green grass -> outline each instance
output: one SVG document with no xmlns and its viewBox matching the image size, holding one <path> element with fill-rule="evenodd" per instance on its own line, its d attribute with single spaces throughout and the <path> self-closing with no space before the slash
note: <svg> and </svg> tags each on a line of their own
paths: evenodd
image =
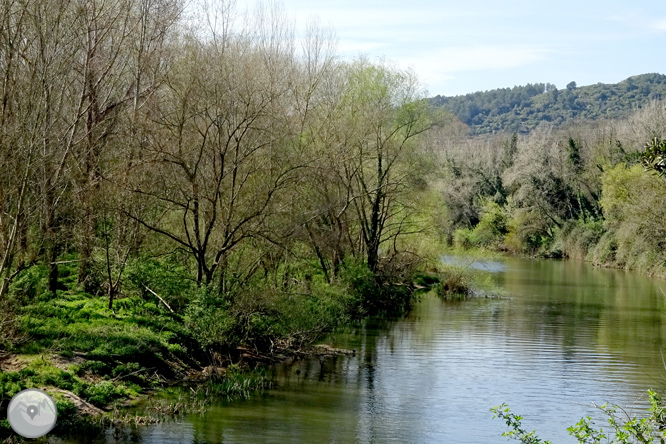
<svg viewBox="0 0 666 444">
<path fill-rule="evenodd" d="M 137 299 L 121 299 L 117 305 L 114 313 L 108 309 L 106 300 L 83 293 L 66 294 L 48 301 L 40 301 L 26 306 L 22 309 L 20 320 L 21 327 L 29 336 L 29 341 L 16 347 L 15 351 L 26 354 L 55 353 L 65 356 L 71 356 L 75 353 L 88 359 L 107 363 L 110 367 L 115 362 L 125 365 L 129 362 L 136 362 L 146 367 L 163 365 L 166 360 L 182 359 L 186 358 L 188 336 L 181 324 L 174 319 L 159 312 L 154 304 Z"/>
<path fill-rule="evenodd" d="M 141 389 L 136 385 L 122 382 L 109 380 L 87 381 L 82 378 L 82 371 L 80 367 L 73 365 L 67 370 L 56 367 L 49 359 L 38 355 L 20 357 L 27 362 L 27 366 L 18 371 L 0 372 L 0 405 L 6 405 L 13 396 L 23 390 L 30 388 L 46 388 L 53 387 L 69 391 L 97 406 L 104 408 L 117 401 L 122 401 L 137 396 Z"/>
<path fill-rule="evenodd" d="M 12 396 L 26 388 L 59 389 L 69 391 L 97 407 L 112 411 L 100 418 L 71 420 L 84 429 L 102 421 L 144 423 L 155 419 L 128 414 L 124 406 L 139 403 L 148 393 L 160 403 L 154 410 L 160 414 L 172 415 L 203 408 L 217 398 L 245 398 L 272 385 L 269 376 L 261 370 L 230 366 L 223 377 L 172 392 L 164 382 L 181 380 L 186 372 L 210 365 L 230 365 L 227 356 L 238 356 L 237 346 L 249 347 L 263 353 L 285 354 L 314 342 L 324 334 L 364 316 L 405 311 L 412 299 L 412 286 L 391 284 L 386 277 L 377 277 L 360 261 L 346 261 L 334 283 L 330 283 L 312 260 L 279 265 L 268 278 L 260 275 L 232 291 L 222 293 L 214 287 L 193 289 L 190 282 L 178 282 L 177 276 L 182 270 L 171 263 L 151 260 L 133 262 L 111 311 L 103 291 L 95 295 L 86 293 L 78 282 L 76 261 L 60 266 L 60 283 L 65 287 L 54 295 L 47 291 L 48 269 L 43 266 L 34 266 L 19 275 L 10 290 L 7 302 L 13 309 L 11 315 L 16 333 L 1 340 L 0 346 L 13 355 L 15 371 L 0 372 L 0 408 L 5 408 Z M 53 390 L 59 411 L 66 416 L 76 416 L 76 406 Z M 144 289 L 147 284 L 169 302 L 175 313 Z M 0 422 L 0 437 L 7 436 L 5 424 Z"/>
</svg>

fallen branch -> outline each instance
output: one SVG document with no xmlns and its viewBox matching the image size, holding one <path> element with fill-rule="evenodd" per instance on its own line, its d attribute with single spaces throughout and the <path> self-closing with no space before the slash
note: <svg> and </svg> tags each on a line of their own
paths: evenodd
<svg viewBox="0 0 666 444">
<path fill-rule="evenodd" d="M 165 300 L 152 290 L 144 284 L 143 287 L 155 296 L 169 309 L 171 313 L 175 313 L 174 311 Z"/>
<path fill-rule="evenodd" d="M 40 388 L 45 391 L 55 392 L 60 394 L 69 400 L 74 403 L 77 408 L 78 413 L 82 415 L 91 415 L 95 416 L 105 414 L 104 410 L 101 409 L 89 403 L 73 393 L 69 391 L 56 388 L 46 387 Z"/>
</svg>

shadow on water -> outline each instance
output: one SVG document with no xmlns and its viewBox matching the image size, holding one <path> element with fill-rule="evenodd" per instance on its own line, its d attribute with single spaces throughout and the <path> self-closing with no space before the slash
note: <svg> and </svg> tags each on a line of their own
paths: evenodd
<svg viewBox="0 0 666 444">
<path fill-rule="evenodd" d="M 356 350 L 356 354 L 316 358 L 273 368 L 277 388 L 250 400 L 218 403 L 203 415 L 191 415 L 177 422 L 148 426 L 123 436 L 108 433 L 95 442 L 109 443 L 260 443 L 279 442 L 384 443 L 401 442 L 424 443 L 505 443 L 503 422 L 491 419 L 490 407 L 507 402 L 515 413 L 523 415 L 525 428 L 538 430 L 540 436 L 558 443 L 575 443 L 565 430 L 586 414 L 603 421 L 591 404 L 609 402 L 627 407 L 630 413 L 640 413 L 647 407 L 644 391 L 651 387 L 663 395 L 666 385 L 662 353 L 666 345 L 665 299 L 658 288 L 666 288 L 666 283 L 627 272 L 599 269 L 582 263 L 508 258 L 505 262 L 481 261 L 482 269 L 493 273 L 496 283 L 507 291 L 507 299 L 474 299 L 460 303 L 447 303 L 435 297 L 424 296 L 406 318 L 396 321 L 367 321 L 328 338 L 326 342 L 335 347 Z"/>
</svg>

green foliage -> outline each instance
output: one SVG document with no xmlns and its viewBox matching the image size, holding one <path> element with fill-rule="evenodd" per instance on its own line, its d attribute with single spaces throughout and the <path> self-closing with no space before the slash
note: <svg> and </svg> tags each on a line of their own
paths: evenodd
<svg viewBox="0 0 666 444">
<path fill-rule="evenodd" d="M 256 368 L 252 370 L 242 369 L 236 365 L 231 365 L 226 370 L 223 376 L 211 379 L 203 383 L 191 386 L 180 386 L 164 389 L 148 402 L 147 410 L 171 417 L 181 414 L 204 412 L 205 408 L 220 399 L 232 400 L 237 399 L 247 399 L 256 394 L 273 387 L 273 380 L 266 368 Z"/>
<path fill-rule="evenodd" d="M 507 232 L 507 213 L 499 204 L 489 199 L 485 199 L 482 203 L 481 217 L 478 223 L 469 233 L 466 240 L 470 247 L 481 247 L 498 246 L 503 244 L 504 236 Z M 454 233 L 454 242 L 456 236 Z"/>
<path fill-rule="evenodd" d="M 567 429 L 570 435 L 576 438 L 580 444 L 599 444 L 603 442 L 611 444 L 639 444 L 664 443 L 664 436 L 663 432 L 666 427 L 666 410 L 659 395 L 651 390 L 647 391 L 650 404 L 648 411 L 649 415 L 643 418 L 635 417 L 628 417 L 624 420 L 618 416 L 618 411 L 622 412 L 624 417 L 624 411 L 620 406 L 604 404 L 598 408 L 607 416 L 607 421 L 611 432 L 604 433 L 604 429 L 596 429 L 590 417 L 584 417 L 576 424 Z M 550 443 L 537 438 L 535 431 L 527 433 L 522 427 L 521 423 L 522 417 L 511 413 L 507 405 L 503 404 L 490 410 L 494 413 L 493 418 L 499 418 L 505 421 L 509 430 L 502 435 L 519 441 L 524 444 Z"/>
<path fill-rule="evenodd" d="M 505 237 L 504 246 L 510 251 L 521 253 L 525 253 L 533 255 L 547 247 L 552 241 L 552 237 L 549 226 L 545 220 L 532 212 L 520 208 L 514 210 L 511 217 L 507 223 L 507 233 Z"/>
<path fill-rule="evenodd" d="M 470 149 L 461 150 L 456 156 L 446 155 L 452 173 L 444 190 L 453 188 L 456 192 L 444 192 L 447 207 L 460 218 L 451 220 L 453 246 L 465 249 L 482 247 L 544 257 L 569 257 L 610 266 L 636 269 L 664 275 L 666 262 L 666 225 L 662 224 L 666 216 L 666 182 L 658 175 L 645 171 L 644 166 L 636 163 L 637 148 L 641 138 L 634 140 L 619 136 L 615 128 L 609 129 L 590 126 L 600 132 L 592 137 L 586 129 L 571 128 L 554 131 L 542 129 L 529 135 L 507 141 L 505 137 L 488 138 L 487 146 L 469 142 L 472 149 L 479 150 L 479 158 L 466 154 Z M 657 133 L 664 118 L 663 108 L 653 106 L 631 118 L 640 122 L 651 135 Z M 653 147 L 652 154 L 657 157 L 661 139 L 655 137 L 649 145 Z M 498 178 L 500 185 L 484 187 Z"/>
<path fill-rule="evenodd" d="M 146 299 L 153 299 L 158 306 L 160 302 L 145 287 L 149 288 L 166 300 L 174 310 L 179 311 L 187 305 L 189 298 L 196 290 L 196 285 L 187 266 L 187 258 L 180 254 L 172 254 L 160 259 L 150 258 L 137 258 L 131 261 L 127 266 L 125 283 L 125 287 Z"/>
<path fill-rule="evenodd" d="M 473 236 L 473 230 L 469 228 L 459 228 L 454 231 L 452 237 L 453 243 L 453 247 L 461 249 L 467 249 L 472 248 L 476 245 L 476 240 Z"/>
<path fill-rule="evenodd" d="M 33 301 L 39 296 L 46 294 L 48 285 L 47 279 L 48 275 L 48 270 L 46 266 L 42 265 L 37 265 L 28 268 L 19 274 L 10 287 L 10 296 L 19 302 L 20 301 L 24 303 L 29 301 Z"/>
<path fill-rule="evenodd" d="M 75 369 L 66 370 L 56 367 L 49 360 L 39 357 L 29 362 L 28 366 L 18 371 L 6 372 L 0 372 L 0 406 L 6 405 L 13 396 L 22 390 L 29 388 L 54 387 L 70 391 L 84 399 L 98 406 L 103 407 L 115 401 L 124 400 L 137 395 L 137 387 L 133 387 L 119 381 L 103 380 L 96 382 L 89 382 L 77 376 Z M 67 401 L 63 399 L 62 407 L 71 409 Z"/>
<path fill-rule="evenodd" d="M 605 232 L 604 225 L 604 221 L 593 219 L 586 221 L 580 219 L 574 220 L 566 221 L 562 228 L 558 231 L 557 235 L 561 242 L 561 248 L 566 257 L 582 260 L 593 260 L 594 255 L 591 252 L 599 242 Z"/>
<path fill-rule="evenodd" d="M 447 300 L 459 300 L 466 299 L 472 292 L 474 285 L 474 278 L 468 268 L 459 266 L 447 265 L 443 265 L 439 274 L 439 284 L 437 287 L 437 294 L 441 297 Z"/>
<path fill-rule="evenodd" d="M 642 156 L 643 164 L 649 169 L 656 171 L 662 177 L 666 171 L 666 140 L 662 140 L 658 137 L 654 137 L 645 147 L 645 151 Z"/>
<path fill-rule="evenodd" d="M 592 444 L 600 443 L 607 438 L 602 429 L 597 430 L 592 427 L 593 424 L 591 418 L 588 416 L 583 418 L 576 424 L 568 428 L 570 435 L 576 438 L 579 443 Z"/>
<path fill-rule="evenodd" d="M 383 286 L 378 284 L 377 278 L 364 263 L 349 258 L 340 265 L 338 282 L 331 284 L 315 266 L 309 262 L 281 267 L 277 271 L 279 285 L 260 279 L 253 280 L 236 294 L 222 294 L 211 289 L 203 288 L 193 297 L 185 311 L 185 328 L 190 331 L 199 345 L 205 349 L 229 349 L 241 344 L 266 349 L 298 347 L 312 342 L 323 333 L 360 316 L 382 313 L 404 311 L 412 298 L 410 288 L 387 284 Z"/>
<path fill-rule="evenodd" d="M 209 381 L 196 391 L 196 397 L 206 399 L 219 399 L 225 397 L 228 399 L 248 399 L 253 393 L 271 388 L 273 383 L 271 378 L 265 368 L 259 368 L 252 371 L 242 370 L 238 366 L 232 365 L 227 370 L 222 378 Z"/>
<path fill-rule="evenodd" d="M 494 297 L 500 292 L 495 283 L 490 275 L 479 270 L 472 268 L 472 266 L 476 260 L 466 252 L 467 265 L 459 264 L 440 264 L 437 268 L 437 272 L 429 276 L 433 282 L 427 285 L 431 288 L 435 288 L 438 296 L 446 300 L 464 300 L 472 296 L 477 296 Z M 488 250 L 471 250 L 474 252 L 482 255 L 487 259 Z"/>
<path fill-rule="evenodd" d="M 181 325 L 172 318 L 161 313 L 154 304 L 146 305 L 143 300 L 136 298 L 129 298 L 118 304 L 116 313 L 109 311 L 106 300 L 83 293 L 77 293 L 24 307 L 21 319 L 23 329 L 30 332 L 32 341 L 20 347 L 20 351 L 27 353 L 48 349 L 65 353 L 76 351 L 86 353 L 90 359 L 102 361 L 113 359 L 141 361 L 148 367 L 154 366 L 156 361 L 162 361 L 179 350 L 169 346 L 184 341 L 187 336 Z"/>
<path fill-rule="evenodd" d="M 137 392 L 129 388 L 123 384 L 108 380 L 98 382 L 88 385 L 81 391 L 82 398 L 86 399 L 96 406 L 103 407 L 108 405 L 115 401 L 126 399 L 132 396 L 136 396 Z"/>
<path fill-rule="evenodd" d="M 409 309 L 413 295 L 412 287 L 403 283 L 397 283 L 393 280 L 401 273 L 391 272 L 387 266 L 384 273 L 388 271 L 390 275 L 373 273 L 366 264 L 353 258 L 348 258 L 344 263 L 340 276 L 343 284 L 351 295 L 350 304 L 352 317 L 384 315 L 397 315 L 405 313 Z M 408 271 L 403 277 L 410 284 L 414 276 Z"/>
<path fill-rule="evenodd" d="M 639 164 L 628 168 L 622 163 L 606 171 L 602 175 L 602 193 L 601 203 L 606 221 L 604 226 L 613 235 L 613 243 L 598 252 L 608 255 L 611 251 L 615 265 L 655 272 L 661 272 L 660 268 L 666 259 L 664 252 L 666 245 L 666 227 L 663 223 L 666 217 L 666 208 L 663 204 L 666 199 L 666 183 L 660 178 L 646 171 Z"/>
<path fill-rule="evenodd" d="M 569 123 L 575 120 L 625 117 L 634 111 L 637 106 L 645 105 L 652 101 L 666 98 L 666 75 L 656 74 L 644 74 L 629 78 L 617 84 L 599 84 L 579 87 L 575 87 L 575 82 L 570 83 L 565 90 L 558 90 L 554 85 L 540 83 L 475 93 L 453 97 L 437 96 L 430 100 L 437 106 L 441 106 L 452 112 L 473 130 L 476 135 L 495 132 L 512 132 L 527 133 L 545 122 L 557 125 Z"/>
<path fill-rule="evenodd" d="M 229 311 L 230 304 L 227 300 L 216 295 L 205 287 L 198 291 L 189 303 L 185 311 L 184 320 L 185 328 L 192 332 L 193 337 L 202 347 L 207 348 L 212 346 L 226 348 L 230 347 L 233 343 L 237 343 L 240 338 L 236 337 L 235 332 L 237 321 L 233 317 Z"/>
<path fill-rule="evenodd" d="M 61 396 L 55 396 L 54 399 L 56 405 L 57 411 L 58 416 L 57 425 L 61 425 L 61 423 L 69 423 L 77 414 L 77 407 L 73 402 L 68 399 Z"/>
<path fill-rule="evenodd" d="M 545 440 L 545 441 L 536 436 L 536 431 L 528 432 L 522 427 L 521 421 L 524 417 L 511 413 L 509 407 L 505 404 L 492 408 L 490 412 L 493 412 L 493 419 L 498 418 L 505 421 L 509 430 L 501 435 L 517 440 L 524 444 L 553 444 L 549 441 Z"/>
</svg>

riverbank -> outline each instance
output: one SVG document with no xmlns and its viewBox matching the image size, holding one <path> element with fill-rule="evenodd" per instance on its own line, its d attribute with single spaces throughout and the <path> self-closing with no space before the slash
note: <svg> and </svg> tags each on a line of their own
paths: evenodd
<svg viewBox="0 0 666 444">
<path fill-rule="evenodd" d="M 274 286 L 247 286 L 234 294 L 218 295 L 204 288 L 187 296 L 190 304 L 178 307 L 177 296 L 184 286 L 176 286 L 169 276 L 149 276 L 156 284 L 142 293 L 138 284 L 117 297 L 111 310 L 105 296 L 86 293 L 76 280 L 76 262 L 66 263 L 60 267 L 63 288 L 54 295 L 46 290 L 48 275 L 45 267 L 36 266 L 19 275 L 7 301 L 3 305 L 3 328 L 0 343 L 0 408 L 4 408 L 15 394 L 26 388 L 41 388 L 53 395 L 59 411 L 59 427 L 54 433 L 67 433 L 73 422 L 88 425 L 143 424 L 202 408 L 213 399 L 243 397 L 270 387 L 271 382 L 263 369 L 270 364 L 314 354 L 329 354 L 337 351 L 313 346 L 324 334 L 368 316 L 395 316 L 408 311 L 416 290 L 428 289 L 438 278 L 420 278 L 418 285 L 402 276 L 399 282 L 381 281 L 362 264 L 349 261 L 342 266 L 337 279 L 331 283 L 313 267 L 301 264 L 282 271 Z M 13 436 L 6 419 L 0 422 L 0 439 Z M 175 387 L 186 387 L 184 391 L 176 395 L 168 391 Z"/>
<path fill-rule="evenodd" d="M 393 320 L 367 319 L 326 337 L 326 343 L 341 348 L 358 350 L 355 355 L 297 360 L 294 364 L 270 368 L 275 386 L 246 400 L 229 402 L 220 398 L 203 413 L 188 414 L 171 421 L 135 428 L 132 437 L 122 435 L 108 444 L 129 444 L 136 441 L 172 444 L 187 442 L 289 443 L 334 442 L 431 442 L 500 444 L 508 441 L 500 435 L 505 429 L 503 422 L 493 420 L 489 408 L 505 402 L 523 416 L 526 430 L 538 430 L 539 436 L 557 443 L 572 441 L 565 428 L 587 415 L 606 421 L 592 405 L 607 402 L 632 408 L 636 415 L 645 411 L 645 391 L 650 387 L 662 394 L 665 386 L 660 352 L 664 347 L 665 299 L 659 290 L 660 283 L 640 274 L 603 269 L 572 261 L 528 259 L 505 257 L 501 271 L 489 272 L 507 293 L 507 299 L 471 299 L 462 303 L 443 301 L 432 293 L 420 297 L 406 316 Z"/>
<path fill-rule="evenodd" d="M 659 250 L 658 242 L 652 243 L 638 237 L 630 240 L 628 235 L 620 239 L 613 230 L 605 230 L 603 220 L 589 223 L 572 222 L 554 231 L 550 237 L 541 239 L 541 243 L 535 248 L 517 248 L 511 245 L 510 240 L 498 231 L 491 242 L 476 242 L 478 228 L 457 230 L 450 253 L 468 256 L 476 259 L 485 258 L 498 258 L 510 256 L 545 259 L 564 259 L 588 263 L 597 267 L 637 272 L 651 277 L 666 278 L 666 250 Z"/>
</svg>

